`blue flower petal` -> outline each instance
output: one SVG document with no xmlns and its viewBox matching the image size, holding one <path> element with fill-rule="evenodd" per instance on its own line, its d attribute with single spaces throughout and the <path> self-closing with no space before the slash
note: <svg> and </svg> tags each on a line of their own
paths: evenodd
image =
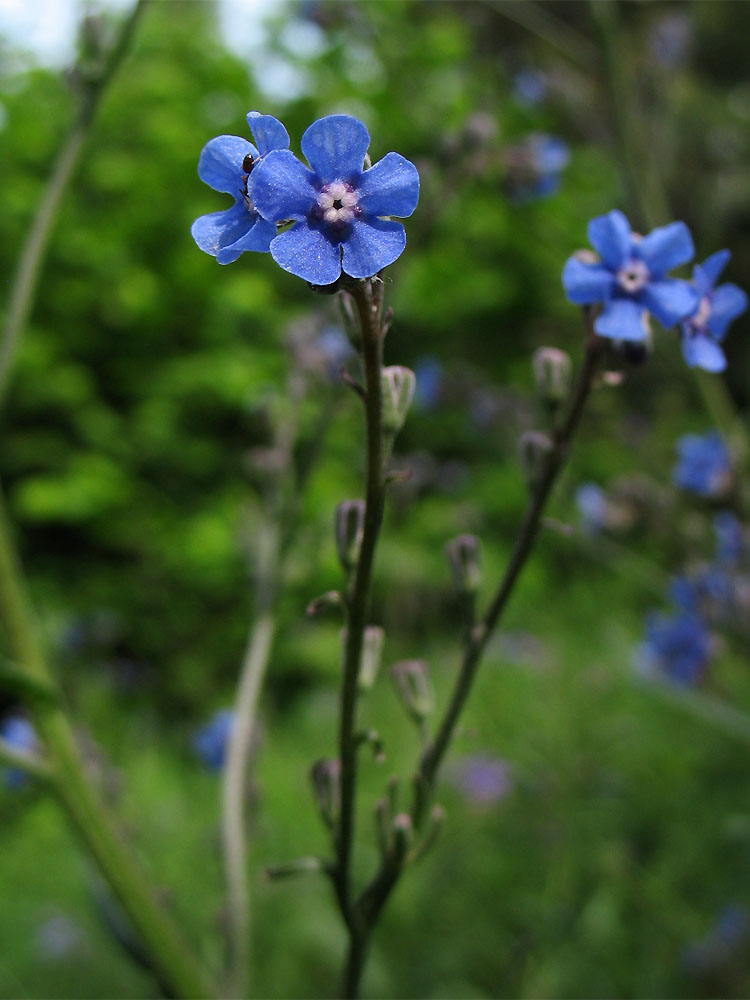
<svg viewBox="0 0 750 1000">
<path fill-rule="evenodd" d="M 658 281 L 651 281 L 642 289 L 638 296 L 638 300 L 644 304 L 663 326 L 668 327 L 693 314 L 698 306 L 698 297 L 695 288 L 687 282 L 679 279 L 666 278 Z"/>
<path fill-rule="evenodd" d="M 587 234 L 589 241 L 601 257 L 602 261 L 610 270 L 617 271 L 625 262 L 630 255 L 632 242 L 630 225 L 624 214 L 616 209 L 604 215 L 594 218 L 588 223 Z"/>
<path fill-rule="evenodd" d="M 644 308 L 631 299 L 621 298 L 611 300 L 605 307 L 603 312 L 596 319 L 594 325 L 595 332 L 599 335 L 616 340 L 642 341 L 646 340 L 647 330 L 643 317 Z"/>
<path fill-rule="evenodd" d="M 259 153 L 262 156 L 272 150 L 284 150 L 289 148 L 289 137 L 287 131 L 281 122 L 271 115 L 265 115 L 254 111 L 247 114 L 247 121 L 253 136 L 257 144 Z"/>
<path fill-rule="evenodd" d="M 200 249 L 213 256 L 217 256 L 221 249 L 234 243 L 245 235 L 257 217 L 248 211 L 243 202 L 239 202 L 229 209 L 201 216 L 192 223 L 191 234 Z"/>
<path fill-rule="evenodd" d="M 588 264 L 574 256 L 569 258 L 565 265 L 562 275 L 562 283 L 568 300 L 577 305 L 587 305 L 599 302 L 606 302 L 610 297 L 615 285 L 615 278 L 611 271 L 599 264 Z"/>
<path fill-rule="evenodd" d="M 415 165 L 398 153 L 390 152 L 377 163 L 363 173 L 357 188 L 358 203 L 361 210 L 368 215 L 407 217 L 411 215 L 415 209 L 419 198 L 419 178 Z"/>
<path fill-rule="evenodd" d="M 270 244 L 276 235 L 276 227 L 274 223 L 268 222 L 254 213 L 251 218 L 254 220 L 247 232 L 234 242 L 227 245 L 223 245 L 216 255 L 218 263 L 223 265 L 234 262 L 245 251 L 261 252 L 269 252 Z"/>
<path fill-rule="evenodd" d="M 270 248 L 272 257 L 280 267 L 313 284 L 326 285 L 336 281 L 341 271 L 339 244 L 332 244 L 322 231 L 300 221 L 290 229 L 279 234 L 273 241 Z"/>
<path fill-rule="evenodd" d="M 400 223 L 371 217 L 368 221 L 358 220 L 352 223 L 350 232 L 343 244 L 343 270 L 353 278 L 366 278 L 372 276 L 398 258 L 406 245 L 406 237 L 404 229 Z"/>
<path fill-rule="evenodd" d="M 248 192 L 256 209 L 262 217 L 271 222 L 275 222 L 287 219 L 304 219 L 316 201 L 317 192 L 313 184 L 314 176 L 288 149 L 269 152 L 253 170 L 248 179 Z"/>
<path fill-rule="evenodd" d="M 726 368 L 726 359 L 720 346 L 712 339 L 701 334 L 685 335 L 682 340 L 682 353 L 687 364 L 691 367 L 696 367 L 711 372 L 720 372 Z"/>
<path fill-rule="evenodd" d="M 241 193 L 243 181 L 242 161 L 247 154 L 257 156 L 257 150 L 250 142 L 238 136 L 222 135 L 211 140 L 204 146 L 199 158 L 198 173 L 201 180 L 215 190 L 232 194 L 237 198 Z"/>
<path fill-rule="evenodd" d="M 370 137 L 364 124 L 349 115 L 331 115 L 317 120 L 310 125 L 302 136 L 301 149 L 308 162 L 320 181 L 327 183 L 337 179 L 351 180 L 362 172 L 364 158 L 369 147 Z"/>
<path fill-rule="evenodd" d="M 706 324 L 707 329 L 718 341 L 723 338 L 730 323 L 748 308 L 748 298 L 745 292 L 737 286 L 731 283 L 727 283 L 716 288 L 711 297 L 711 311 Z"/>
<path fill-rule="evenodd" d="M 726 249 L 715 252 L 700 265 L 696 265 L 696 272 L 699 268 L 702 273 L 702 277 L 707 283 L 706 288 L 700 288 L 696 280 L 696 286 L 699 290 L 699 294 L 704 295 L 707 291 L 715 286 L 720 275 L 731 257 L 730 251 Z"/>
<path fill-rule="evenodd" d="M 668 225 L 656 228 L 637 244 L 638 256 L 644 261 L 653 277 L 659 278 L 671 269 L 685 263 L 691 259 L 694 253 L 693 241 L 687 226 L 681 222 L 675 222 Z"/>
</svg>

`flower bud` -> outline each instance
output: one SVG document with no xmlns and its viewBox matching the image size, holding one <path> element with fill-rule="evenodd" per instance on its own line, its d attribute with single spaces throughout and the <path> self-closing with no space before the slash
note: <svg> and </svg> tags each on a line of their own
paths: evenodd
<svg viewBox="0 0 750 1000">
<path fill-rule="evenodd" d="M 347 500 L 336 506 L 334 523 L 337 552 L 342 566 L 347 573 L 351 571 L 358 559 L 363 536 L 364 524 L 365 504 L 363 500 Z"/>
<path fill-rule="evenodd" d="M 388 436 L 393 437 L 399 432 L 403 425 L 414 396 L 416 385 L 416 377 L 413 371 L 403 366 L 391 366 L 383 369 L 381 375 L 381 382 L 383 399 L 382 408 L 383 431 Z"/>
<path fill-rule="evenodd" d="M 535 431 L 527 431 L 522 434 L 519 445 L 520 456 L 527 484 L 530 489 L 534 489 L 538 484 L 547 464 L 554 447 L 552 439 L 546 433 Z"/>
<path fill-rule="evenodd" d="M 367 626 L 364 631 L 362 651 L 358 679 L 359 691 L 366 691 L 371 689 L 377 676 L 380 666 L 385 633 L 380 626 Z"/>
<path fill-rule="evenodd" d="M 480 541 L 475 535 L 463 534 L 445 544 L 445 551 L 450 563 L 456 590 L 459 594 L 474 594 L 478 590 L 481 580 L 480 557 Z"/>
<path fill-rule="evenodd" d="M 538 392 L 543 402 L 556 407 L 567 398 L 570 390 L 572 371 L 572 364 L 568 354 L 556 348 L 550 347 L 538 348 L 533 355 L 533 370 Z"/>
<path fill-rule="evenodd" d="M 421 660 L 411 660 L 397 662 L 390 670 L 399 696 L 410 717 L 419 725 L 430 714 L 434 706 L 434 697 L 428 674 L 428 668 L 426 662 Z"/>
<path fill-rule="evenodd" d="M 325 593 L 317 597 L 310 602 L 306 609 L 306 614 L 311 617 L 316 617 L 328 610 L 333 609 L 340 610 L 344 605 L 343 599 L 340 592 L 332 590 Z"/>
<path fill-rule="evenodd" d="M 396 814 L 391 823 L 391 829 L 393 841 L 393 849 L 396 857 L 403 857 L 413 842 L 414 834 L 413 826 L 410 815 L 404 812 Z"/>
<path fill-rule="evenodd" d="M 310 776 L 318 809 L 324 822 L 329 828 L 333 828 L 337 823 L 340 811 L 340 761 L 336 759 L 322 759 L 315 762 L 310 771 Z"/>
</svg>

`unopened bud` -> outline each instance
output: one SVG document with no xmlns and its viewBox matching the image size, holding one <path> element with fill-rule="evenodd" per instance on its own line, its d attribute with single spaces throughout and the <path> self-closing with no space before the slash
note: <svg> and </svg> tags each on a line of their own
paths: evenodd
<svg viewBox="0 0 750 1000">
<path fill-rule="evenodd" d="M 420 725 L 434 708 L 434 698 L 426 662 L 421 660 L 410 660 L 397 662 L 391 669 L 391 673 L 401 700 L 411 718 Z"/>
<path fill-rule="evenodd" d="M 534 489 L 539 482 L 543 473 L 546 468 L 554 447 L 552 439 L 546 433 L 535 431 L 527 431 L 522 434 L 519 444 L 521 460 L 527 484 L 530 489 Z"/>
<path fill-rule="evenodd" d="M 570 390 L 572 371 L 572 364 L 568 354 L 556 348 L 550 347 L 538 348 L 533 355 L 533 370 L 538 392 L 542 400 L 549 405 L 556 406 L 566 399 Z"/>
<path fill-rule="evenodd" d="M 336 506 L 334 522 L 336 543 L 339 559 L 346 572 L 350 572 L 358 560 L 363 535 L 364 525 L 365 504 L 363 500 L 347 500 Z"/>
<path fill-rule="evenodd" d="M 310 602 L 306 609 L 306 614 L 311 617 L 315 617 L 330 609 L 341 609 L 343 606 L 343 599 L 340 592 L 332 590 L 321 595 Z"/>
<path fill-rule="evenodd" d="M 403 859 L 411 846 L 414 838 L 413 824 L 409 815 L 403 812 L 397 814 L 393 819 L 391 825 L 391 830 L 393 846 L 393 853 L 396 859 Z"/>
<path fill-rule="evenodd" d="M 385 434 L 392 437 L 398 433 L 402 427 L 413 399 L 416 386 L 416 377 L 413 371 L 403 366 L 391 366 L 383 369 L 381 375 L 381 381 L 383 400 L 382 408 L 383 430 Z"/>
<path fill-rule="evenodd" d="M 358 683 L 360 691 L 366 691 L 371 689 L 377 676 L 380 667 L 385 635 L 384 630 L 378 626 L 367 626 L 364 631 Z"/>
<path fill-rule="evenodd" d="M 325 824 L 330 828 L 335 828 L 340 812 L 340 761 L 336 759 L 322 759 L 315 762 L 310 771 L 310 775 L 317 805 L 321 816 Z"/>
<path fill-rule="evenodd" d="M 481 580 L 480 557 L 480 541 L 475 535 L 463 534 L 445 544 L 445 551 L 450 563 L 455 587 L 459 594 L 474 594 L 478 590 Z"/>
</svg>

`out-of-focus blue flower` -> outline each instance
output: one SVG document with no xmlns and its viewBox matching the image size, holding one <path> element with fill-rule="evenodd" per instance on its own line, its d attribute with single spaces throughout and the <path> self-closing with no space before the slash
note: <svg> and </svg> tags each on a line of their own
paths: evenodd
<svg viewBox="0 0 750 1000">
<path fill-rule="evenodd" d="M 585 483 L 579 486 L 575 495 L 575 501 L 579 513 L 582 529 L 589 534 L 597 534 L 606 526 L 607 504 L 607 497 L 605 491 L 595 483 Z"/>
<path fill-rule="evenodd" d="M 490 805 L 502 799 L 513 789 L 512 767 L 507 761 L 484 754 L 465 757 L 455 762 L 448 772 L 451 783 L 471 801 L 478 805 Z"/>
<path fill-rule="evenodd" d="M 721 250 L 710 256 L 703 264 L 694 266 L 693 281 L 698 297 L 695 311 L 682 321 L 682 349 L 685 360 L 692 367 L 698 367 L 711 372 L 719 372 L 726 368 L 726 359 L 720 343 L 724 338 L 729 324 L 748 309 L 748 299 L 747 294 L 734 284 L 728 282 L 715 288 L 716 282 L 731 256 L 729 250 Z"/>
<path fill-rule="evenodd" d="M 443 381 L 443 366 L 433 357 L 423 357 L 414 364 L 414 371 L 416 378 L 416 385 L 414 403 L 417 408 L 423 410 L 431 410 L 437 405 L 439 400 Z"/>
<path fill-rule="evenodd" d="M 636 661 L 639 671 L 647 676 L 660 677 L 685 686 L 693 685 L 699 680 L 710 660 L 712 649 L 711 636 L 702 618 L 697 614 L 680 611 L 672 616 L 659 613 L 650 615 L 646 621 L 645 638 L 636 655 Z"/>
<path fill-rule="evenodd" d="M 739 563 L 743 552 L 743 528 L 738 518 L 730 511 L 719 511 L 714 517 L 713 524 L 716 536 L 716 558 L 719 564 L 733 566 Z"/>
<path fill-rule="evenodd" d="M 50 917 L 38 926 L 35 933 L 35 941 L 36 947 L 42 958 L 51 961 L 58 961 L 82 950 L 85 944 L 85 938 L 82 928 L 69 917 L 61 912 Z"/>
<path fill-rule="evenodd" d="M 309 170 L 288 150 L 270 152 L 253 171 L 247 184 L 254 207 L 270 224 L 293 219 L 292 227 L 276 236 L 270 247 L 272 257 L 282 268 L 315 285 L 329 285 L 338 279 L 342 271 L 353 278 L 369 278 L 398 258 L 405 247 L 406 238 L 403 226 L 388 217 L 409 217 L 416 208 L 419 194 L 419 177 L 414 164 L 392 151 L 368 169 L 362 169 L 370 140 L 365 124 L 348 115 L 332 115 L 317 120 L 304 132 L 300 146 L 310 166 Z"/>
<path fill-rule="evenodd" d="M 686 10 L 668 12 L 656 22 L 649 39 L 649 47 L 654 59 L 666 69 L 671 70 L 679 67 L 685 63 L 689 54 L 692 37 L 691 18 Z"/>
<path fill-rule="evenodd" d="M 688 972 L 701 976 L 712 975 L 734 958 L 750 939 L 750 921 L 746 907 L 741 904 L 733 903 L 724 907 L 718 915 L 713 925 L 704 937 L 687 948 L 683 954 L 683 962 Z"/>
<path fill-rule="evenodd" d="M 546 197 L 554 193 L 559 187 L 562 172 L 570 161 L 570 149 L 562 138 L 552 135 L 536 133 L 530 135 L 520 143 L 508 149 L 506 155 L 508 166 L 508 182 L 512 199 L 521 202 Z"/>
<path fill-rule="evenodd" d="M 682 436 L 677 442 L 678 461 L 673 470 L 672 476 L 675 484 L 681 488 L 705 497 L 717 497 L 725 493 L 731 485 L 732 471 L 730 454 L 718 432 L 711 431 L 703 435 L 690 434 Z"/>
<path fill-rule="evenodd" d="M 276 226 L 259 215 L 248 192 L 248 178 L 271 150 L 288 150 L 289 137 L 283 125 L 274 117 L 250 111 L 246 118 L 257 147 L 239 136 L 222 135 L 210 140 L 199 155 L 198 176 L 213 189 L 234 196 L 234 205 L 230 209 L 201 216 L 192 223 L 191 233 L 199 248 L 216 258 L 219 264 L 227 264 L 236 260 L 245 251 L 268 252 L 271 242 L 276 235 Z"/>
<path fill-rule="evenodd" d="M 598 260 L 586 250 L 569 258 L 563 270 L 562 281 L 568 300 L 582 306 L 600 303 L 603 309 L 594 322 L 595 333 L 615 340 L 644 341 L 648 336 L 647 314 L 651 313 L 665 327 L 672 326 L 696 311 L 699 294 L 687 281 L 666 277 L 668 271 L 690 260 L 694 252 L 692 239 L 685 223 L 677 222 L 655 229 L 644 238 L 632 233 L 629 222 L 622 212 L 615 210 L 592 220 L 588 226 L 588 239 L 599 255 Z"/>
<path fill-rule="evenodd" d="M 530 107 L 537 106 L 542 103 L 547 93 L 548 87 L 546 75 L 540 70 L 526 68 L 516 73 L 513 78 L 513 96 L 519 104 Z"/>
<path fill-rule="evenodd" d="M 33 725 L 24 717 L 12 715 L 5 718 L 0 725 L 0 736 L 12 749 L 23 752 L 33 753 L 38 747 L 38 739 Z M 7 787 L 12 788 L 18 788 L 25 784 L 27 777 L 23 771 L 17 768 L 9 768 L 4 771 L 4 780 Z"/>
<path fill-rule="evenodd" d="M 223 767 L 227 746 L 233 723 L 234 715 L 231 710 L 224 709 L 216 712 L 210 721 L 194 734 L 192 742 L 193 749 L 197 755 L 210 770 L 219 771 Z"/>
</svg>

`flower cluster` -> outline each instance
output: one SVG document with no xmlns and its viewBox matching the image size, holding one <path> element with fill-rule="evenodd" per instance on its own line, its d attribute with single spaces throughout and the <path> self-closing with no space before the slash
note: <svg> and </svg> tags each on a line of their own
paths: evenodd
<svg viewBox="0 0 750 1000">
<path fill-rule="evenodd" d="M 316 120 L 304 133 L 300 144 L 309 166 L 305 166 L 288 148 L 290 139 L 282 124 L 270 116 L 252 112 L 246 118 L 259 148 L 236 136 L 221 136 L 211 140 L 201 152 L 198 170 L 200 178 L 212 188 L 235 196 L 233 208 L 201 217 L 193 223 L 192 234 L 199 247 L 223 264 L 235 261 L 243 251 L 269 252 L 278 265 L 314 285 L 332 285 L 343 273 L 356 280 L 371 277 L 400 257 L 407 239 L 402 225 L 389 217 L 410 217 L 417 205 L 420 183 L 415 165 L 393 151 L 372 166 L 364 168 L 370 139 L 364 124 L 348 115 L 332 115 Z"/>
<path fill-rule="evenodd" d="M 684 222 L 675 222 L 655 229 L 645 237 L 633 232 L 623 212 L 614 210 L 589 222 L 587 235 L 597 254 L 584 250 L 570 257 L 564 267 L 562 278 L 565 293 L 572 303 L 584 306 L 600 305 L 601 309 L 593 324 L 596 334 L 617 341 L 644 342 L 649 334 L 648 316 L 652 315 L 665 327 L 681 324 L 683 356 L 689 365 L 713 372 L 724 370 L 726 361 L 720 345 L 730 322 L 747 309 L 747 296 L 734 284 L 714 285 L 730 256 L 726 249 L 714 254 L 695 268 L 692 282 L 667 276 L 669 271 L 688 262 L 694 254 L 692 238 Z"/>
</svg>

